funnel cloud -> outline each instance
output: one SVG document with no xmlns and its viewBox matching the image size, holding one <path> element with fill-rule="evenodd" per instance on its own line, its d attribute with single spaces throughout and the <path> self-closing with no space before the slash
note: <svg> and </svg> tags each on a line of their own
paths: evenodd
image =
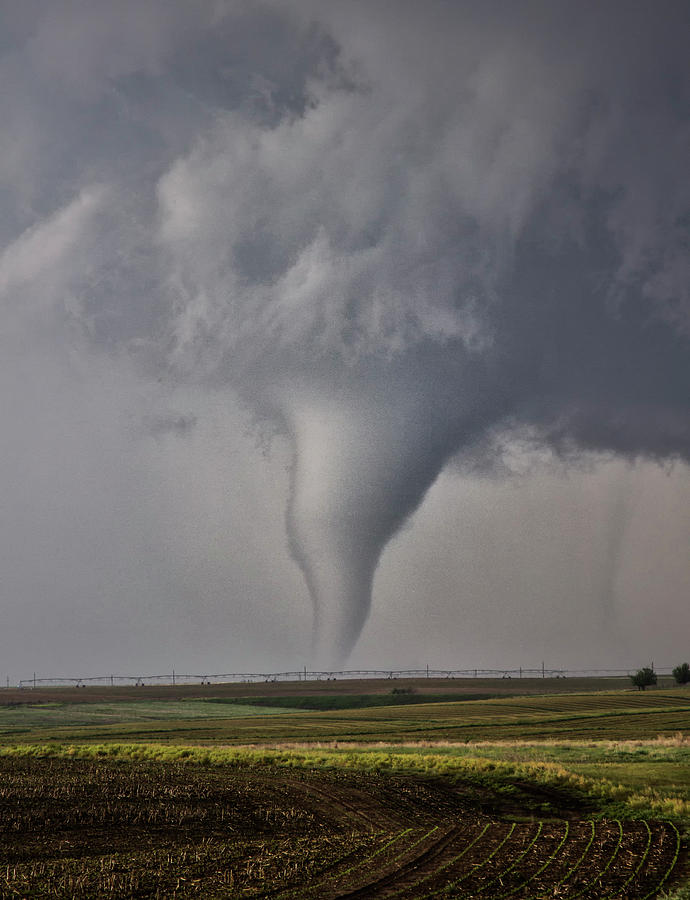
<svg viewBox="0 0 690 900">
<path fill-rule="evenodd" d="M 66 597 L 113 593 L 135 611 L 141 595 L 179 596 L 177 610 L 229 606 L 240 624 L 306 617 L 295 592 L 310 596 L 314 623 L 311 651 L 295 639 L 290 652 L 326 669 L 346 665 L 366 625 L 381 561 L 454 479 L 486 493 L 613 466 L 598 542 L 579 572 L 596 567 L 584 605 L 594 604 L 612 642 L 638 647 L 617 619 L 616 592 L 629 585 L 630 541 L 640 540 L 632 498 L 643 472 L 668 465 L 685 492 L 690 445 L 690 182 L 686 176 L 690 140 L 690 19 L 686 2 L 412 2 L 123 0 L 114 5 L 67 0 L 36 1 L 6 7 L 0 58 L 2 84 L 0 282 L 7 381 L 18 385 L 8 416 L 7 483 L 37 484 L 54 499 L 55 521 L 80 521 L 69 466 L 71 435 L 90 476 L 91 493 L 109 561 L 96 573 L 68 534 L 41 586 L 16 562 L 6 596 L 37 598 L 57 576 Z M 249 421 L 254 439 L 287 471 L 281 488 L 257 487 L 285 508 L 282 558 L 260 502 L 242 494 L 253 463 L 210 449 Z M 452 590 L 432 576 L 437 592 L 497 617 L 470 569 Z M 509 509 L 493 518 L 496 564 L 522 572 L 504 531 Z M 224 522 L 241 526 L 253 550 L 222 550 Z M 54 459 L 18 449 L 62 433 Z M 578 612 L 556 599 L 554 635 Z M 123 576 L 133 533 L 142 570 Z M 682 548 L 688 521 L 679 511 L 669 526 Z M 669 596 L 681 596 L 690 574 L 679 564 Z M 531 587 L 514 575 L 527 620 Z M 257 597 L 280 595 L 279 584 L 289 585 L 286 608 Z M 176 542 L 205 563 L 179 564 Z M 15 521 L 43 500 L 24 503 L 17 494 Z M 467 489 L 474 523 L 483 505 Z M 27 513 L 26 533 L 44 534 Z M 552 483 L 547 505 L 564 502 Z M 241 574 L 256 553 L 255 576 Z M 433 610 L 433 595 L 418 602 Z"/>
</svg>

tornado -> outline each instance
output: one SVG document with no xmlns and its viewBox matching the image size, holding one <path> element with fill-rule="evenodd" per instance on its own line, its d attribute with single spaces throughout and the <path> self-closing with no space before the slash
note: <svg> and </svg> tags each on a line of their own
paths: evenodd
<svg viewBox="0 0 690 900">
<path fill-rule="evenodd" d="M 324 389 L 294 390 L 281 400 L 294 453 L 286 518 L 289 547 L 304 576 L 314 607 L 312 658 L 314 665 L 325 670 L 342 667 L 354 647 L 370 612 L 375 571 L 386 545 L 418 507 L 457 443 L 460 418 L 448 409 L 440 418 L 430 397 L 411 396 L 403 386 L 392 387 L 390 379 L 382 379 L 372 385 L 343 393 Z"/>
<path fill-rule="evenodd" d="M 381 426 L 370 421 L 365 424 L 355 410 L 336 409 L 325 403 L 297 403 L 290 418 L 294 457 L 286 522 L 290 551 L 303 572 L 314 608 L 314 628 L 312 644 L 312 663 L 319 668 L 340 668 L 355 645 L 369 612 L 374 573 L 382 550 L 395 526 L 385 495 L 396 496 L 390 491 L 399 476 L 400 464 L 380 449 L 386 445 Z"/>
</svg>

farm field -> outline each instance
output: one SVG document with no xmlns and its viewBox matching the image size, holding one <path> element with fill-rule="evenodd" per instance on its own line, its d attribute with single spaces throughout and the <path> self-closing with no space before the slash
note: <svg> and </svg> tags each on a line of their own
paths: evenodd
<svg viewBox="0 0 690 900">
<path fill-rule="evenodd" d="M 685 861 L 681 820 L 656 818 L 653 809 L 626 805 L 624 791 L 597 792 L 594 782 L 575 779 L 557 767 L 447 759 L 437 754 L 424 757 L 326 752 L 209 750 L 137 746 L 87 746 L 80 748 L 9 749 L 0 755 L 0 831 L 4 867 L 0 871 L 1 896 L 90 897 L 361 897 L 527 897 L 651 898 L 683 876 Z"/>
<path fill-rule="evenodd" d="M 242 703 L 209 685 L 204 695 L 150 696 L 138 688 L 137 699 L 113 693 L 113 701 L 83 689 L 51 696 L 30 692 L 0 709 L 0 897 L 124 897 L 427 898 L 565 898 L 647 900 L 657 897 L 687 898 L 690 781 L 690 690 L 577 692 L 495 696 L 451 701 L 429 689 L 424 701 L 396 703 L 389 684 L 387 693 L 334 692 L 336 709 L 329 709 L 328 692 L 285 694 L 276 706 L 263 706 L 278 696 L 256 691 Z M 290 707 L 310 704 L 316 695 L 320 709 Z"/>
<path fill-rule="evenodd" d="M 9 705 L 0 706 L 0 742 L 162 741 L 230 744 L 298 742 L 323 742 L 402 743 L 428 740 L 457 742 L 567 739 L 633 740 L 690 731 L 690 688 L 639 692 L 630 690 L 496 697 L 489 699 L 411 703 L 392 694 L 389 681 L 388 696 L 392 704 L 363 707 L 356 705 L 363 695 L 351 695 L 355 707 L 320 710 L 240 704 L 209 685 L 205 699 L 150 699 L 142 688 L 138 700 L 116 698 L 111 702 L 84 702 L 84 691 L 60 692 L 57 700 L 25 691 Z"/>
</svg>

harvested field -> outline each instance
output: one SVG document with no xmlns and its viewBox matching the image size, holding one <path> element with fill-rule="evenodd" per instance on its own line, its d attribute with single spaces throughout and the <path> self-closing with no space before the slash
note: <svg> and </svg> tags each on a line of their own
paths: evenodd
<svg viewBox="0 0 690 900">
<path fill-rule="evenodd" d="M 685 851 L 674 823 L 649 819 L 615 821 L 600 819 L 590 797 L 523 780 L 504 790 L 485 775 L 465 782 L 430 777 L 270 763 L 210 765 L 194 762 L 18 754 L 0 756 L 0 897 L 254 897 L 299 898 L 456 897 L 517 898 L 652 898 L 674 882 L 684 866 Z"/>
</svg>

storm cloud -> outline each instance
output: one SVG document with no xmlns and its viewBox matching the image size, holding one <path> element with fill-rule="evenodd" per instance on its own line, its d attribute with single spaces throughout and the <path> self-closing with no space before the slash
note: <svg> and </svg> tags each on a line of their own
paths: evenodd
<svg viewBox="0 0 690 900">
<path fill-rule="evenodd" d="M 301 572 L 314 609 L 313 661 L 326 667 L 344 664 L 363 630 L 382 553 L 437 485 L 452 477 L 492 492 L 505 482 L 555 471 L 581 473 L 589 467 L 675 462 L 684 486 L 690 447 L 689 286 L 690 17 L 685 3 L 401 2 L 60 2 L 7 5 L 1 60 L 3 130 L 0 140 L 0 283 L 7 368 L 31 374 L 17 386 L 7 424 L 51 402 L 27 389 L 45 367 L 68 411 L 74 390 L 124 448 L 108 477 L 130 483 L 132 469 L 150 466 L 165 480 L 165 461 L 197 449 L 188 466 L 203 481 L 222 405 L 255 436 L 257 466 L 265 449 L 288 470 L 287 482 L 274 493 L 285 504 L 286 546 Z M 631 506 L 628 486 L 614 488 L 589 593 L 610 610 Z M 184 604 L 223 594 L 221 572 L 186 585 Z M 102 442 L 86 424 L 74 444 L 90 459 Z M 139 526 L 160 537 L 180 513 Z M 112 574 L 133 610 L 140 594 Z M 115 530 L 124 557 L 129 510 Z M 250 601 L 239 617 L 271 616 Z M 45 463 L 46 478 L 64 473 L 63 464 Z M 276 581 L 287 563 L 274 548 Z M 40 438 L 20 428 L 17 443 Z M 495 553 L 507 552 L 497 529 Z M 8 456 L 6 479 L 18 477 Z M 577 612 L 562 603 L 564 620 Z"/>
</svg>

